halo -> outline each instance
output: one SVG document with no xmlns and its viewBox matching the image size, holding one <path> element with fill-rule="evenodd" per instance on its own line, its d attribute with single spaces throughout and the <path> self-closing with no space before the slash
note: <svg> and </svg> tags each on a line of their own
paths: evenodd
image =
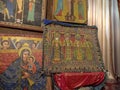
<svg viewBox="0 0 120 90">
<path fill-rule="evenodd" d="M 80 34 L 78 32 L 75 37 L 76 39 L 80 39 Z"/>
<path fill-rule="evenodd" d="M 70 35 L 67 31 L 67 33 L 65 33 L 65 37 L 70 37 Z"/>
<path fill-rule="evenodd" d="M 20 56 L 22 51 L 25 49 L 29 50 L 30 52 L 30 56 L 32 53 L 32 52 L 30 48 L 28 47 L 21 47 L 18 52 L 19 56 Z"/>
<path fill-rule="evenodd" d="M 55 32 L 54 37 L 56 37 L 60 38 L 60 34 L 57 32 Z"/>
<path fill-rule="evenodd" d="M 2 41 L 7 40 L 8 40 L 8 37 L 2 37 Z"/>
</svg>

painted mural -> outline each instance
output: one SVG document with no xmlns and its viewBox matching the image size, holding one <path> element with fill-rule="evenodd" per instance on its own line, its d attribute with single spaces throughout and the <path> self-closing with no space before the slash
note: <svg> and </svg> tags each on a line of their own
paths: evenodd
<svg viewBox="0 0 120 90">
<path fill-rule="evenodd" d="M 42 38 L 38 36 L 39 37 L 35 37 L 29 36 L 30 37 L 24 36 L 12 36 L 4 34 L 1 34 L 0 37 L 0 90 L 45 90 L 46 84 L 46 79 L 44 74 L 42 70 Z"/>
<path fill-rule="evenodd" d="M 41 14 L 42 0 L 0 0 L 0 21 L 3 22 L 10 22 L 8 23 L 12 22 L 10 23 L 23 24 L 29 25 L 40 26 L 41 24 Z"/>
</svg>

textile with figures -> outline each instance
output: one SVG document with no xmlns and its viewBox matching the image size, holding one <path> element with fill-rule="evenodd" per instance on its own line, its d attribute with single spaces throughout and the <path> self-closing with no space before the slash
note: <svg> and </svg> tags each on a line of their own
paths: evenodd
<svg viewBox="0 0 120 90">
<path fill-rule="evenodd" d="M 98 37 L 97 33 L 98 33 L 97 27 L 93 26 L 80 26 L 74 27 L 76 26 L 67 27 L 59 25 L 49 24 L 51 25 L 47 25 L 45 28 L 43 36 L 43 48 L 44 54 L 43 52 L 44 62 L 44 70 L 55 73 L 58 72 L 94 72 L 103 71 L 104 68 L 103 63 L 101 52 L 99 44 Z"/>
</svg>

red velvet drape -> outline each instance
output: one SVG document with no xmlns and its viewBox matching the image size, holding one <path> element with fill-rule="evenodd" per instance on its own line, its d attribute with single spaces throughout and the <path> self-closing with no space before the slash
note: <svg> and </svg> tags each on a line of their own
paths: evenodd
<svg viewBox="0 0 120 90">
<path fill-rule="evenodd" d="M 79 88 L 80 87 L 92 85 L 93 86 L 99 85 L 104 79 L 105 75 L 104 72 L 95 72 L 91 73 L 67 73 L 55 74 L 54 77 L 55 82 L 56 82 L 58 87 L 62 90 L 74 90 L 75 88 Z"/>
</svg>

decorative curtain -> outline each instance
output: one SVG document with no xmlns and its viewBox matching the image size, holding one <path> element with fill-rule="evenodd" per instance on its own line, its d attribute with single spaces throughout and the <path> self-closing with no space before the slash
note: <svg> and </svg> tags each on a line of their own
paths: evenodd
<svg viewBox="0 0 120 90">
<path fill-rule="evenodd" d="M 98 36 L 99 40 L 102 53 L 103 59 L 105 66 L 106 70 L 108 70 L 108 73 L 107 74 L 109 79 L 115 79 L 116 74 L 118 77 L 120 73 L 120 65 L 117 64 L 120 63 L 119 58 L 120 60 L 120 54 L 119 56 L 120 50 L 120 22 L 118 10 L 118 4 L 117 0 L 88 0 L 88 5 L 89 3 L 88 10 L 88 25 L 96 25 L 98 28 Z"/>
<path fill-rule="evenodd" d="M 119 12 L 119 17 L 120 15 L 120 0 L 118 0 L 118 4 Z"/>
</svg>

